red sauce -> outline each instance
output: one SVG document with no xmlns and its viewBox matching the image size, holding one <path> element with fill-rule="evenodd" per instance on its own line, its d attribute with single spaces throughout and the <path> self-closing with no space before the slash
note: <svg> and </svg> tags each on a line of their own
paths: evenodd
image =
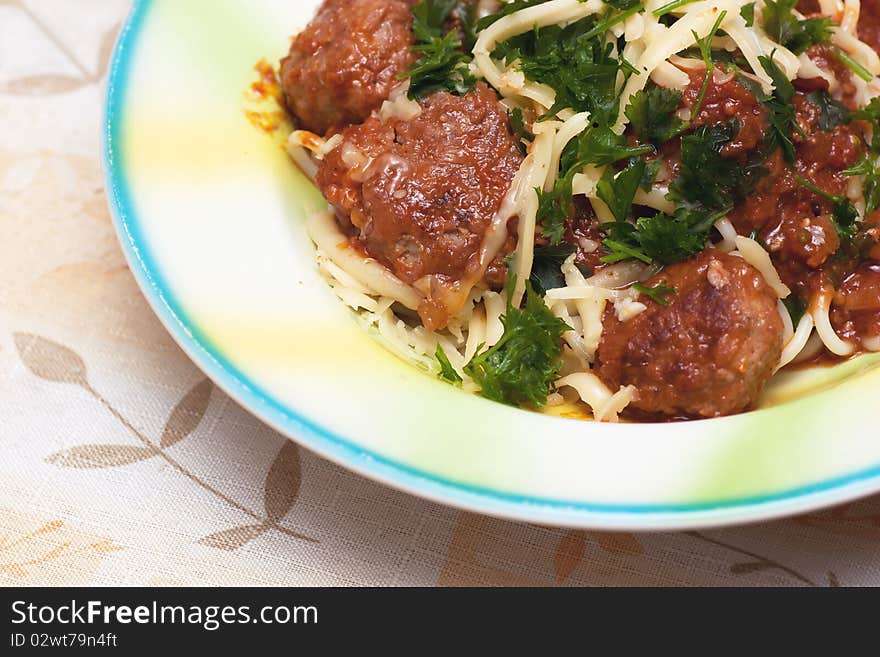
<svg viewBox="0 0 880 657">
<path fill-rule="evenodd" d="M 741 127 L 736 137 L 724 149 L 723 154 L 728 157 L 737 157 L 753 150 L 762 142 L 767 126 L 766 111 L 749 90 L 737 81 L 734 76 L 716 68 L 708 85 L 700 110 L 693 123 L 695 127 L 725 123 L 733 119 L 739 121 Z M 683 106 L 692 109 L 696 105 L 705 77 L 705 70 L 688 71 L 691 80 L 682 97 Z"/>
<path fill-rule="evenodd" d="M 740 234 L 748 235 L 754 232 L 768 250 L 784 282 L 805 300 L 811 299 L 819 288 L 830 285 L 837 290 L 831 312 L 832 323 L 842 338 L 861 346 L 862 339 L 880 336 L 880 210 L 862 225 L 854 244 L 842 244 L 832 219 L 835 203 L 805 188 L 798 179 L 804 179 L 830 195 L 846 196 L 852 178 L 843 172 L 854 165 L 865 152 L 864 126 L 856 122 L 822 131 L 820 108 L 806 97 L 816 89 L 831 91 L 823 78 L 797 81 L 797 92 L 793 101 L 799 131 L 794 131 L 795 159 L 793 165 L 788 165 L 779 149 L 762 165 L 765 171 L 753 190 L 743 199 L 729 216 Z M 768 128 L 767 113 L 749 89 L 728 74 L 716 69 L 707 88 L 704 102 L 692 125 L 714 125 L 735 119 L 741 126 L 739 134 L 721 153 L 725 156 L 743 161 L 761 148 Z M 851 107 L 855 106 L 855 88 L 851 74 L 829 46 L 814 46 L 809 53 L 818 66 L 830 72 L 838 82 L 831 96 Z M 679 174 L 680 140 L 676 139 L 663 145 L 658 156 L 664 160 L 669 180 Z M 704 79 L 704 71 L 689 70 L 690 83 L 683 93 L 682 108 L 693 109 Z M 587 222 L 582 229 L 588 236 L 594 224 Z"/>
<path fill-rule="evenodd" d="M 780 151 L 776 152 L 765 165 L 768 173 L 758 184 L 754 192 L 729 216 L 741 235 L 755 231 L 770 252 L 784 282 L 804 297 L 810 297 L 818 281 L 816 275 L 839 250 L 840 242 L 832 221 L 833 203 L 807 189 L 797 181 L 799 176 L 832 195 L 845 195 L 851 179 L 842 172 L 854 164 L 864 151 L 864 144 L 855 126 L 839 126 L 830 131 L 819 130 L 819 109 L 799 92 L 794 99 L 797 121 L 805 136 L 794 133 L 796 157 L 792 168 L 786 164 Z"/>
<path fill-rule="evenodd" d="M 861 6 L 860 17 L 858 27 L 858 35 L 861 40 L 868 44 L 877 51 L 880 52 L 880 0 L 861 0 Z"/>
</svg>

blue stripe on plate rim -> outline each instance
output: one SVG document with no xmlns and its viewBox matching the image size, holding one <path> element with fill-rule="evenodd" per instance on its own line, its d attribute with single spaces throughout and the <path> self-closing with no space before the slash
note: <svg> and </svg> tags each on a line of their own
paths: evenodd
<svg viewBox="0 0 880 657">
<path fill-rule="evenodd" d="M 333 433 L 286 406 L 255 384 L 210 343 L 186 314 L 152 257 L 131 198 L 129 185 L 119 151 L 129 76 L 137 42 L 155 0 L 136 0 L 115 46 L 107 86 L 103 131 L 103 161 L 110 208 L 128 264 L 152 308 L 181 348 L 222 390 L 269 425 L 331 461 L 379 482 L 430 500 L 471 511 L 519 521 L 591 529 L 661 531 L 715 527 L 768 520 L 838 504 L 880 491 L 880 466 L 779 493 L 711 503 L 671 505 L 614 505 L 523 496 L 457 483 L 393 461 L 358 446 L 355 442 Z"/>
</svg>

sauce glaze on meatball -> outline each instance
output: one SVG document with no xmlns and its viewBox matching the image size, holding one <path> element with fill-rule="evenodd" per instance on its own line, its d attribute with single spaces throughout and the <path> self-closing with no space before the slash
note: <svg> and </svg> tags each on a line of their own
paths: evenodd
<svg viewBox="0 0 880 657">
<path fill-rule="evenodd" d="M 281 63 L 281 80 L 288 108 L 297 120 L 299 127 L 322 135 L 348 125 L 362 122 L 387 99 L 393 87 L 400 83 L 399 76 L 407 71 L 416 58 L 411 49 L 413 44 L 411 3 L 403 0 L 325 0 L 312 22 L 295 38 L 288 55 Z"/>
<path fill-rule="evenodd" d="M 644 285 L 654 287 L 663 281 L 677 292 L 668 297 L 668 307 L 646 299 L 647 310 L 629 321 L 619 322 L 613 308 L 606 310 L 603 335 L 597 354 L 597 374 L 612 390 L 624 385 L 634 385 L 639 392 L 631 407 L 646 417 L 708 418 L 739 413 L 754 404 L 779 363 L 783 345 L 783 325 L 777 307 L 777 297 L 758 271 L 741 258 L 712 249 L 708 249 L 692 259 L 669 267 Z"/>
<path fill-rule="evenodd" d="M 508 115 L 489 86 L 483 84 L 461 97 L 438 91 L 421 103 L 421 114 L 411 119 L 389 118 L 385 123 L 376 115 L 360 125 L 349 127 L 341 133 L 342 141 L 323 159 L 316 181 L 343 224 L 368 254 L 389 268 L 398 278 L 420 290 L 427 298 L 419 312 L 428 329 L 442 328 L 456 309 L 442 301 L 443 288 L 452 289 L 476 266 L 485 233 L 498 210 L 523 159 L 510 129 Z"/>
</svg>

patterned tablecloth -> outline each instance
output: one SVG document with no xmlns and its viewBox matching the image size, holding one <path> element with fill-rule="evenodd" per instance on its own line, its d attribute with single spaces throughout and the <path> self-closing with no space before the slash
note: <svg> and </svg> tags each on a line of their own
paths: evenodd
<svg viewBox="0 0 880 657">
<path fill-rule="evenodd" d="M 880 498 L 787 521 L 730 530 L 652 535 L 609 534 L 554 529 L 491 519 L 429 503 L 360 478 L 300 449 L 254 419 L 212 386 L 170 339 L 145 303 L 120 252 L 107 209 L 100 162 L 100 117 L 108 57 L 129 3 L 125 0 L 0 0 L 0 584 L 16 585 L 880 585 Z"/>
</svg>

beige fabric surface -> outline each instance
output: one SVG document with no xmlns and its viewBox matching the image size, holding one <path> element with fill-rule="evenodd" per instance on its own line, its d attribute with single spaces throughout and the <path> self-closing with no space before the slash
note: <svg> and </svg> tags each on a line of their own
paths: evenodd
<svg viewBox="0 0 880 657">
<path fill-rule="evenodd" d="M 880 585 L 880 498 L 805 517 L 732 530 L 657 535 L 606 534 L 545 528 L 462 513 L 385 488 L 321 460 L 268 429 L 212 387 L 169 338 L 142 298 L 120 252 L 107 210 L 100 163 L 100 111 L 110 46 L 129 5 L 125 0 L 0 0 L 0 583 L 7 585 L 778 585 Z"/>
</svg>

